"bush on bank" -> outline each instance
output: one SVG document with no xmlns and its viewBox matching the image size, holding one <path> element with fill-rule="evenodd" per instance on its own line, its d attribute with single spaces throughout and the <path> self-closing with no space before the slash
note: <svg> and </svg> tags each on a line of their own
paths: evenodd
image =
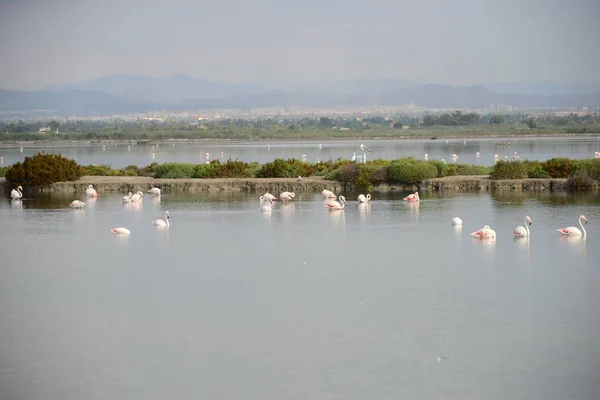
<svg viewBox="0 0 600 400">
<path fill-rule="evenodd" d="M 41 185 L 45 185 L 63 181 L 73 181 L 79 179 L 84 173 L 84 169 L 73 160 L 68 159 L 59 154 L 45 154 L 39 153 L 30 157 L 25 157 L 24 161 L 12 165 L 5 175 L 7 181 L 14 186 Z"/>
</svg>

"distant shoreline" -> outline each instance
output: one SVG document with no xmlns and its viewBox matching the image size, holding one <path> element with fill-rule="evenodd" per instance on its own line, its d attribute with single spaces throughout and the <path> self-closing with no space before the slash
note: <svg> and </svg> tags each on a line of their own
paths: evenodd
<svg viewBox="0 0 600 400">
<path fill-rule="evenodd" d="M 457 140 L 479 140 L 488 139 L 492 141 L 503 141 L 519 139 L 564 139 L 600 137 L 600 133 L 564 133 L 516 134 L 512 135 L 496 134 L 454 134 L 445 132 L 437 137 L 423 137 L 429 135 L 421 135 L 379 136 L 333 137 L 312 137 L 300 138 L 282 137 L 247 139 L 227 138 L 220 139 L 210 138 L 197 138 L 183 139 L 179 138 L 165 139 L 146 139 L 142 140 L 134 139 L 72 140 L 54 140 L 8 141 L 0 142 L 0 148 L 13 148 L 17 145 L 30 147 L 62 147 L 73 146 L 78 147 L 95 146 L 103 144 L 128 145 L 135 145 L 140 146 L 152 144 L 203 143 L 223 143 L 282 142 L 286 143 L 301 142 L 312 142 L 327 141 L 331 142 L 348 141 L 379 141 L 410 140 L 416 141 Z"/>
</svg>

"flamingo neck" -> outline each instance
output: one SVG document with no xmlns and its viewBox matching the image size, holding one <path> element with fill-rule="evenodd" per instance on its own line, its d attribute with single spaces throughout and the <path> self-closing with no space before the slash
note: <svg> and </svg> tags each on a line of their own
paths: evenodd
<svg viewBox="0 0 600 400">
<path fill-rule="evenodd" d="M 586 231 L 582 223 L 582 220 L 580 216 L 579 221 L 579 223 L 583 232 L 583 236 L 585 239 L 586 235 Z"/>
<path fill-rule="evenodd" d="M 526 217 L 525 220 L 525 226 L 527 233 L 528 238 L 530 236 L 530 232 L 529 225 Z"/>
</svg>

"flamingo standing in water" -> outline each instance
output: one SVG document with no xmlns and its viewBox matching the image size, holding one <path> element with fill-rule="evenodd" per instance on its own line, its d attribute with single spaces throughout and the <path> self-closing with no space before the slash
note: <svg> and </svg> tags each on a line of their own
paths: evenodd
<svg viewBox="0 0 600 400">
<path fill-rule="evenodd" d="M 277 198 L 277 197 L 272 194 L 271 194 L 268 192 L 267 192 L 262 196 L 265 200 L 269 200 L 271 202 L 279 200 Z"/>
<path fill-rule="evenodd" d="M 85 203 L 79 200 L 75 200 L 70 203 L 70 207 L 73 208 L 82 209 L 85 205 Z"/>
<path fill-rule="evenodd" d="M 23 190 L 22 186 L 18 186 L 17 188 L 12 190 L 11 193 L 11 198 L 14 199 L 21 199 L 22 197 L 22 190 Z"/>
<path fill-rule="evenodd" d="M 263 211 L 271 211 L 272 209 L 271 205 L 272 201 L 272 200 L 269 199 L 264 197 L 265 196 L 260 196 L 259 201 L 260 199 L 260 210 Z"/>
<path fill-rule="evenodd" d="M 285 191 L 280 194 L 280 199 L 283 201 L 287 201 L 291 200 L 295 197 L 295 193 L 293 192 L 289 192 Z"/>
<path fill-rule="evenodd" d="M 479 238 L 484 239 L 495 239 L 496 235 L 495 231 L 491 229 L 489 225 L 486 225 L 485 227 L 481 229 L 471 233 L 470 236 Z"/>
<path fill-rule="evenodd" d="M 358 201 L 361 203 L 366 203 L 370 201 L 372 195 L 368 194 L 366 196 L 362 194 L 361 194 L 358 197 Z"/>
<path fill-rule="evenodd" d="M 161 191 L 160 188 L 154 187 L 150 189 L 149 188 L 148 193 L 151 194 L 160 196 L 161 195 Z"/>
<path fill-rule="evenodd" d="M 587 219 L 584 215 L 580 215 L 579 220 L 579 225 L 581 226 L 581 230 L 576 227 L 571 226 L 564 228 L 557 229 L 560 233 L 566 236 L 581 236 L 586 237 L 586 231 L 584 227 L 583 228 L 582 219 L 587 225 Z"/>
<path fill-rule="evenodd" d="M 130 201 L 133 202 L 141 202 L 143 198 L 143 193 L 140 191 L 137 192 L 137 193 L 132 196 Z"/>
<path fill-rule="evenodd" d="M 413 193 L 415 194 L 411 194 L 402 199 L 405 201 L 414 202 L 419 202 L 420 200 L 418 192 Z"/>
<path fill-rule="evenodd" d="M 326 189 L 322 191 L 322 195 L 324 199 L 330 198 L 335 199 L 336 199 L 337 196 L 332 192 Z"/>
<path fill-rule="evenodd" d="M 524 218 L 525 226 L 520 226 L 516 227 L 513 231 L 514 236 L 517 237 L 530 237 L 530 231 L 529 227 L 532 223 L 531 217 L 527 216 Z"/>
<path fill-rule="evenodd" d="M 169 218 L 169 212 L 167 211 L 166 210 L 164 215 L 165 217 L 164 221 L 163 219 L 159 219 L 152 221 L 153 225 L 157 227 L 164 227 L 168 228 L 170 227 Z"/>
<path fill-rule="evenodd" d="M 93 185 L 89 185 L 85 192 L 88 197 L 98 197 L 98 195 L 96 191 L 93 187 Z"/>
<path fill-rule="evenodd" d="M 339 196 L 339 202 L 337 201 L 331 201 L 325 204 L 325 207 L 327 207 L 331 210 L 341 210 L 345 207 L 346 201 L 345 197 L 343 196 Z"/>
<path fill-rule="evenodd" d="M 126 228 L 122 227 L 119 227 L 111 229 L 111 232 L 115 234 L 128 235 L 132 232 Z"/>
<path fill-rule="evenodd" d="M 133 196 L 132 192 L 129 192 L 128 195 L 122 197 L 122 201 L 123 203 L 127 203 L 132 201 L 132 196 Z"/>
<path fill-rule="evenodd" d="M 462 219 L 458 217 L 454 217 L 453 219 L 452 217 L 452 225 L 462 225 L 463 223 Z"/>
</svg>

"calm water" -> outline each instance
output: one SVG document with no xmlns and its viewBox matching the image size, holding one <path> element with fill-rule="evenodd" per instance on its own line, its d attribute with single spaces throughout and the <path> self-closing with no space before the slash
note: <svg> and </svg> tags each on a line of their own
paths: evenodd
<svg viewBox="0 0 600 400">
<path fill-rule="evenodd" d="M 218 193 L 187 195 L 166 194 L 159 200 L 146 197 L 141 207 L 120 204 L 122 194 L 104 195 L 81 211 L 67 207 L 74 197 L 42 196 L 17 203 L 4 199 L 0 206 L 0 328 L 0 389 L 3 399 L 170 399 L 597 399 L 600 392 L 600 195 L 426 195 L 418 206 L 402 203 L 402 194 L 375 195 L 370 206 L 359 206 L 351 193 L 345 211 L 329 212 L 317 194 L 298 194 L 292 205 L 276 205 L 270 215 L 259 212 L 257 194 Z M 589 217 L 587 240 L 562 238 L 555 228 L 576 225 L 579 214 Z M 511 233 L 527 214 L 533 219 L 531 240 L 514 240 Z M 496 242 L 476 240 L 467 235 L 487 223 L 499 233 Z M 165 209 L 170 211 L 170 230 L 157 230 L 150 222 L 163 216 Z M 122 225 L 133 231 L 129 237 L 114 236 L 108 229 Z M 464 218 L 462 232 L 450 226 L 453 215 Z"/>
<path fill-rule="evenodd" d="M 157 148 L 150 145 L 139 145 L 113 144 L 86 146 L 80 144 L 67 147 L 51 147 L 47 146 L 23 147 L 22 153 L 18 144 L 8 148 L 0 148 L 0 152 L 4 165 L 10 165 L 43 150 L 48 153 L 60 153 L 66 157 L 75 159 L 81 164 L 106 164 L 118 168 L 133 164 L 143 166 L 154 162 L 180 162 L 201 163 L 207 160 L 219 159 L 223 161 L 229 159 L 250 162 L 255 161 L 261 163 L 269 162 L 276 158 L 294 158 L 314 162 L 341 158 L 350 159 L 353 152 L 359 152 L 361 143 L 366 145 L 371 151 L 367 153 L 367 159 L 394 159 L 408 156 L 412 156 L 423 159 L 426 152 L 429 160 L 442 159 L 452 163 L 452 154 L 459 156 L 456 162 L 480 165 L 494 165 L 494 153 L 501 159 L 505 157 L 512 159 L 515 151 L 522 160 L 545 160 L 555 157 L 568 157 L 576 159 L 593 158 L 595 151 L 600 151 L 600 137 L 584 136 L 586 137 L 510 139 L 472 139 L 468 140 L 456 139 L 421 140 L 331 141 L 277 141 L 245 142 L 217 141 L 198 143 L 159 143 Z"/>
</svg>

